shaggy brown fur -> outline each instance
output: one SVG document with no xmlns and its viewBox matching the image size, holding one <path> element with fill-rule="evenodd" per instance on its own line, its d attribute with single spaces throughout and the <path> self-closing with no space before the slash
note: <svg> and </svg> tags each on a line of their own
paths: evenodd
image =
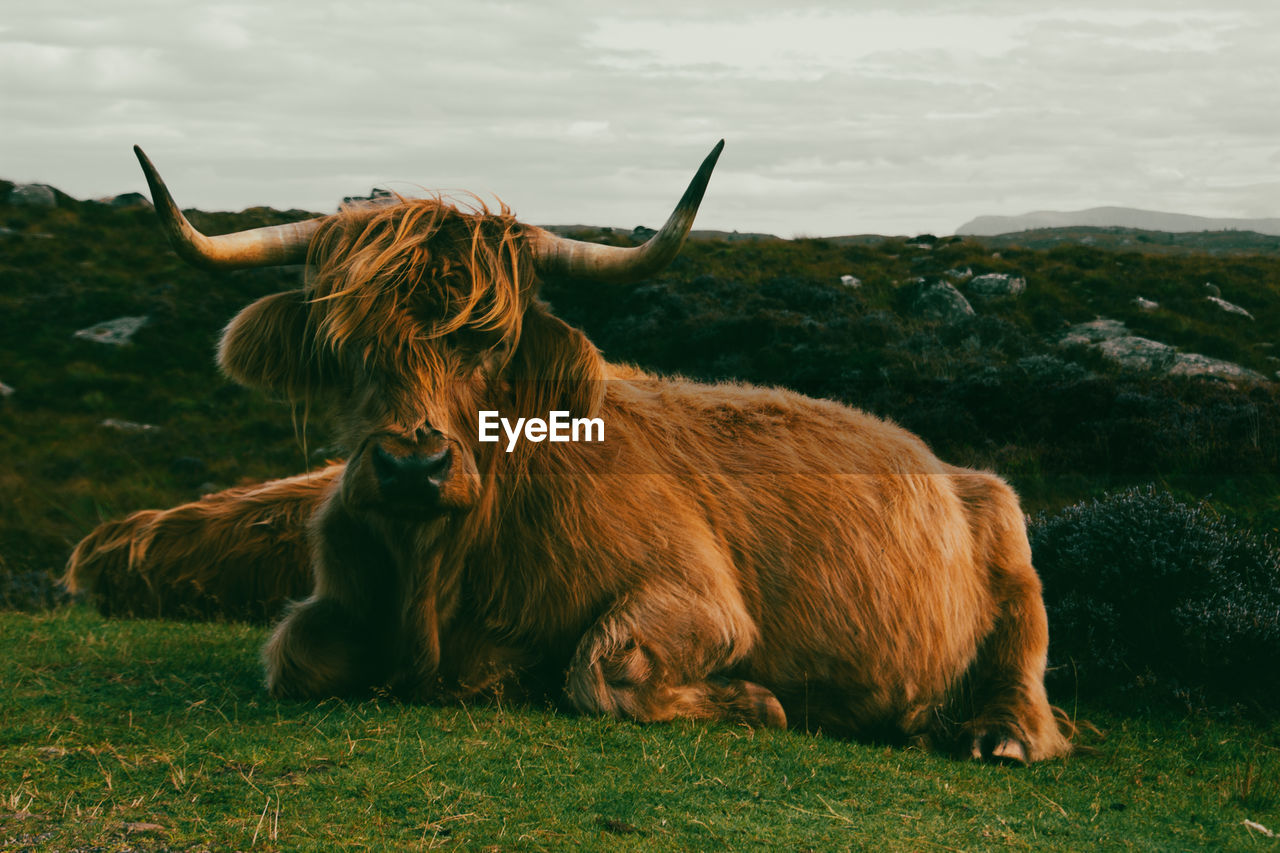
<svg viewBox="0 0 1280 853">
<path fill-rule="evenodd" d="M 520 673 L 555 672 L 573 708 L 639 720 L 702 719 L 806 727 L 920 743 L 980 758 L 1021 762 L 1060 756 L 1071 748 L 1045 696 L 1046 617 L 1017 498 L 999 477 L 945 465 L 911 433 L 862 412 L 780 390 L 692 383 L 606 362 L 592 344 L 539 301 L 520 226 L 506 213 L 463 213 L 431 201 L 345 211 L 325 226 L 314 245 L 315 273 L 307 290 L 269 296 L 246 308 L 227 328 L 220 350 L 221 365 L 237 381 L 338 405 L 349 462 L 307 482 L 304 501 L 317 500 L 308 535 L 315 589 L 286 612 L 264 650 L 268 686 L 276 695 L 325 696 L 383 687 L 415 700 L 485 691 Z M 552 409 L 604 420 L 604 443 L 520 443 L 514 451 L 476 440 L 479 410 L 497 410 L 507 417 L 545 417 Z M 212 522 L 189 533 L 189 549 L 230 561 L 235 548 L 261 568 L 266 548 Z M 210 499 L 233 522 L 255 515 L 230 493 Z M 400 478 L 442 460 L 448 465 L 407 493 Z M 105 547 L 93 535 L 73 557 L 73 576 Z"/>
<path fill-rule="evenodd" d="M 341 474 L 342 466 L 331 466 L 313 473 L 250 487 L 227 490 L 166 511 L 146 510 L 101 525 L 77 545 L 69 560 L 64 582 L 71 592 L 88 594 L 104 615 L 197 618 L 221 617 L 262 622 L 277 616 L 287 601 L 307 595 L 312 587 L 305 526 L 326 490 Z"/>
</svg>

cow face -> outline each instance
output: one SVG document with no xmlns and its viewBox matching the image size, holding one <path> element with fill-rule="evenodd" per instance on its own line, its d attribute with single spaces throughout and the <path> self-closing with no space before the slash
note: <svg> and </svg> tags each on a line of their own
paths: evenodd
<svg viewBox="0 0 1280 853">
<path fill-rule="evenodd" d="M 551 315 L 533 296 L 533 277 L 520 226 L 508 213 L 464 213 L 436 201 L 412 201 L 388 207 L 348 210 L 321 227 L 311 248 L 314 271 L 306 288 L 268 296 L 247 307 L 227 326 L 219 350 L 219 364 L 235 380 L 304 401 L 324 401 L 335 410 L 345 446 L 351 454 L 342 488 L 347 504 L 392 515 L 424 518 L 472 506 L 479 490 L 476 418 L 480 408 L 497 407 L 518 416 L 536 416 L 561 407 L 586 416 L 598 408 L 603 363 L 586 338 Z"/>
<path fill-rule="evenodd" d="M 477 471 L 470 446 L 475 434 L 466 414 L 475 395 L 500 368 L 518 334 L 531 278 L 522 257 L 519 225 L 506 211 L 465 213 L 434 200 L 416 200 L 390 206 L 349 209 L 332 218 L 318 232 L 312 244 L 313 271 L 306 288 L 264 297 L 243 310 L 226 329 L 219 350 L 219 364 L 236 381 L 282 393 L 296 400 L 324 402 L 335 411 L 343 442 L 351 455 L 343 490 L 350 503 L 399 515 L 426 515 L 469 506 L 475 497 Z"/>
</svg>

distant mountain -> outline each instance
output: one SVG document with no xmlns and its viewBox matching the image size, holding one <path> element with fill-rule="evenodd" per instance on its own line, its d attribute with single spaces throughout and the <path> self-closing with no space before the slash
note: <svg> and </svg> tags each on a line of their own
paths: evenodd
<svg viewBox="0 0 1280 853">
<path fill-rule="evenodd" d="M 980 236 L 993 236 L 1037 229 L 1073 227 L 1116 227 L 1179 233 L 1209 231 L 1249 231 L 1280 237 L 1280 218 L 1213 218 L 1118 207 L 1099 207 L 1073 212 L 1039 211 L 1017 216 L 980 216 L 958 227 L 957 235 Z"/>
</svg>

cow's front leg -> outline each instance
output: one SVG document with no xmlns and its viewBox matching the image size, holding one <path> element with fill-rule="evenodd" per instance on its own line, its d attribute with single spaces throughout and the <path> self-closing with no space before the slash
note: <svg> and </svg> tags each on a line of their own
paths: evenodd
<svg viewBox="0 0 1280 853">
<path fill-rule="evenodd" d="M 309 598 L 290 605 L 263 649 L 267 688 L 277 697 L 318 698 L 362 693 L 386 681 L 395 663 L 395 651 L 402 621 L 396 603 L 402 585 L 393 558 L 371 527 L 345 510 L 336 494 L 330 495 L 310 530 L 315 590 Z"/>
<path fill-rule="evenodd" d="M 313 597 L 290 606 L 281 622 L 276 626 L 263 651 L 267 687 L 274 696 L 281 698 L 320 698 L 349 695 L 365 691 L 385 677 L 386 643 L 378 627 L 336 599 Z"/>
<path fill-rule="evenodd" d="M 649 722 L 679 719 L 743 722 L 753 726 L 785 728 L 785 712 L 772 692 L 759 684 L 720 676 L 749 652 L 757 633 L 736 591 L 727 591 L 723 599 L 712 600 L 687 589 L 658 590 L 650 589 L 630 593 L 589 630 L 578 646 L 569 670 L 566 688 L 569 699 L 578 710 Z"/>
</svg>

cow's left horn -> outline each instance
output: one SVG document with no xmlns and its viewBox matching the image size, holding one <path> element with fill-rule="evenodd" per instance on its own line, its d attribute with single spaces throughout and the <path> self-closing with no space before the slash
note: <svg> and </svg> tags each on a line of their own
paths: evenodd
<svg viewBox="0 0 1280 853">
<path fill-rule="evenodd" d="M 608 246 L 560 237 L 539 228 L 533 231 L 535 261 L 540 272 L 557 277 L 615 283 L 624 283 L 639 280 L 659 272 L 673 260 L 683 245 L 692 225 L 713 169 L 724 146 L 722 139 L 705 159 L 677 206 L 661 230 L 640 246 L 628 248 Z"/>
<path fill-rule="evenodd" d="M 208 269 L 233 269 L 281 265 L 304 262 L 311 238 L 324 220 L 319 218 L 215 236 L 206 236 L 195 229 L 182 214 L 150 160 L 138 146 L 133 146 L 151 190 L 154 205 L 172 247 L 186 262 Z"/>
</svg>

